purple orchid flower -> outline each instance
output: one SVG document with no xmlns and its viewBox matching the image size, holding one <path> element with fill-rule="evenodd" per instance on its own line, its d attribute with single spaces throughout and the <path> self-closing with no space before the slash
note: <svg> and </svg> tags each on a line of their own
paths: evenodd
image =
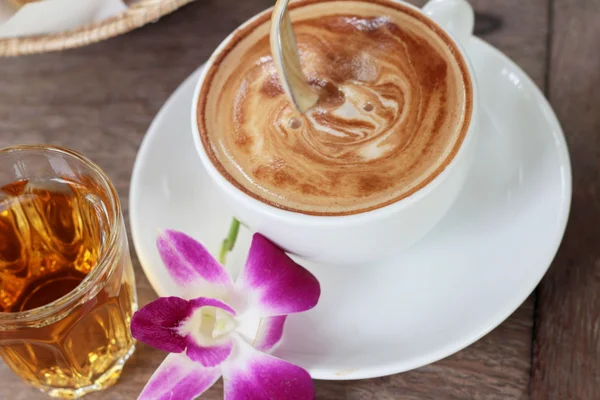
<svg viewBox="0 0 600 400">
<path fill-rule="evenodd" d="M 226 400 L 276 399 L 301 400 L 316 398 L 310 375 L 304 369 L 268 354 L 281 341 L 286 315 L 309 310 L 317 304 L 320 294 L 320 287 L 316 278 L 308 271 L 288 257 L 283 251 L 259 234 L 254 235 L 245 267 L 235 282 L 224 269 L 201 244 L 183 233 L 169 230 L 161 234 L 157 241 L 158 250 L 173 280 L 182 289 L 183 297 L 164 297 L 151 302 L 134 314 L 131 323 L 131 332 L 136 339 L 153 347 L 170 353 L 152 376 L 138 399 L 143 400 L 181 400 L 192 399 L 202 394 L 222 376 L 224 381 L 224 396 Z M 241 328 L 249 321 L 256 321 L 248 336 Z"/>
</svg>

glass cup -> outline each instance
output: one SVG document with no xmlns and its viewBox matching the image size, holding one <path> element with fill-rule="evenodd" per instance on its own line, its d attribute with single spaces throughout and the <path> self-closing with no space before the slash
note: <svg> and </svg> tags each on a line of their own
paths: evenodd
<svg viewBox="0 0 600 400">
<path fill-rule="evenodd" d="M 0 356 L 18 376 L 53 397 L 76 398 L 90 392 L 104 389 L 117 382 L 125 362 L 136 348 L 129 329 L 131 316 L 137 308 L 135 281 L 120 204 L 115 189 L 99 167 L 81 155 L 69 150 L 45 146 L 20 146 L 0 150 Z"/>
</svg>

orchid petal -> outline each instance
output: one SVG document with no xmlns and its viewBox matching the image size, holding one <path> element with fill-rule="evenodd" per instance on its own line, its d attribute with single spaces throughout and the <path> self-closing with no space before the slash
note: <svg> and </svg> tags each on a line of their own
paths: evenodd
<svg viewBox="0 0 600 400">
<path fill-rule="evenodd" d="M 305 311 L 314 307 L 317 303 L 320 296 L 320 285 L 316 278 L 307 270 L 295 262 L 280 249 L 260 234 L 254 234 L 246 265 L 235 285 L 237 291 L 244 293 L 251 298 L 249 306 L 255 309 L 262 317 L 283 315 Z"/>
<path fill-rule="evenodd" d="M 231 339 L 219 337 L 214 337 L 215 333 L 220 331 L 216 325 L 219 320 L 229 319 L 233 322 L 232 315 L 236 315 L 235 310 L 225 303 L 217 299 L 200 297 L 189 301 L 191 311 L 190 317 L 181 324 L 178 333 L 186 338 L 186 344 L 187 348 L 186 353 L 190 359 L 206 367 L 213 367 L 219 365 L 230 355 L 233 345 Z M 218 310 L 222 310 L 227 318 L 218 318 Z M 236 326 L 233 323 L 232 329 Z M 224 333 L 229 333 L 226 329 Z"/>
<path fill-rule="evenodd" d="M 259 400 L 281 399 L 292 400 L 310 400 L 315 398 L 314 387 L 310 375 L 303 369 L 290 363 L 261 352 L 255 349 L 240 338 L 236 343 L 236 350 L 237 355 L 232 362 L 223 364 L 222 368 L 224 382 L 225 400 L 244 400 L 248 399 Z"/>
<path fill-rule="evenodd" d="M 227 312 L 232 315 L 236 315 L 236 311 L 230 306 L 226 303 L 220 300 L 212 298 L 204 297 L 199 297 L 189 301 L 192 311 L 195 311 L 200 308 L 205 307 L 213 307 L 221 309 Z"/>
<path fill-rule="evenodd" d="M 188 341 L 188 346 L 185 354 L 193 361 L 197 362 L 206 367 L 214 367 L 219 365 L 228 358 L 232 351 L 233 343 L 231 340 L 227 340 L 226 342 L 210 346 L 200 346 L 192 339 Z"/>
<path fill-rule="evenodd" d="M 219 368 L 204 368 L 198 364 L 188 359 L 185 355 L 179 354 L 169 354 L 152 376 L 139 396 L 137 400 L 191 400 L 199 396 L 212 386 L 221 376 L 221 372 Z"/>
<path fill-rule="evenodd" d="M 184 321 L 191 315 L 192 311 L 189 302 L 178 297 L 162 297 L 148 304 L 139 310 L 132 316 L 131 323 L 131 331 L 134 338 L 164 352 L 179 353 L 184 351 L 187 345 L 185 336 L 179 334 L 179 328 Z"/>
<path fill-rule="evenodd" d="M 254 340 L 254 346 L 257 350 L 264 351 L 269 351 L 282 340 L 284 326 L 287 316 L 277 316 L 275 317 L 266 317 L 261 320 L 258 331 Z"/>
<path fill-rule="evenodd" d="M 232 286 L 231 278 L 225 270 L 201 243 L 188 236 L 183 233 L 171 230 L 166 230 L 157 238 L 157 245 L 159 253 L 170 275 L 176 284 L 183 288 L 188 288 L 193 287 L 195 292 L 201 291 L 203 293 L 211 296 L 222 293 L 226 289 Z"/>
</svg>

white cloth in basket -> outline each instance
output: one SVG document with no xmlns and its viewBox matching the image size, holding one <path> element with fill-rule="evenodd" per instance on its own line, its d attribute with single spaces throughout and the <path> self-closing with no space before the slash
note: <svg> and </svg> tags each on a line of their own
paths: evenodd
<svg viewBox="0 0 600 400">
<path fill-rule="evenodd" d="M 7 38 L 42 34 L 57 33 L 72 30 L 90 23 L 101 21 L 126 10 L 127 6 L 120 0 L 46 0 L 27 4 L 18 10 L 6 0 L 0 0 L 0 38 Z"/>
</svg>

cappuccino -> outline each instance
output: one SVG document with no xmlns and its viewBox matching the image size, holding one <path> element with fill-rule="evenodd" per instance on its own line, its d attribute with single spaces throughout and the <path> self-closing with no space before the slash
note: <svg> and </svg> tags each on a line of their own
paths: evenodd
<svg viewBox="0 0 600 400">
<path fill-rule="evenodd" d="M 221 49 L 206 75 L 198 102 L 197 117 L 202 143 L 211 161 L 226 179 L 252 197 L 281 209 L 312 215 L 350 215 L 376 209 L 410 196 L 436 178 L 449 164 L 460 147 L 470 122 L 472 107 L 472 86 L 465 63 L 452 41 L 441 29 L 409 7 L 388 1 L 306 0 L 290 4 L 290 13 L 294 26 L 303 70 L 310 84 L 319 95 L 319 102 L 305 114 L 298 114 L 284 92 L 271 57 L 268 36 L 270 12 L 261 14 L 236 33 L 225 49 Z"/>
</svg>

